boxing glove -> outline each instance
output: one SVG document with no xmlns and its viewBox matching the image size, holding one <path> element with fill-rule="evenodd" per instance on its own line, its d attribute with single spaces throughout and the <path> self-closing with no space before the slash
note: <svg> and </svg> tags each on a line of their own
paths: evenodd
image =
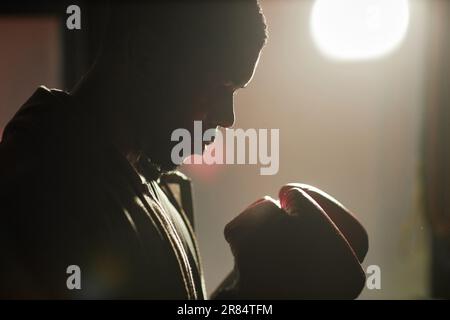
<svg viewBox="0 0 450 320">
<path fill-rule="evenodd" d="M 280 191 L 280 202 L 267 197 L 256 202 L 250 206 L 228 224 L 225 229 L 225 237 L 229 243 L 235 258 L 236 290 L 240 298 L 297 299 L 352 299 L 358 296 L 365 284 L 365 275 L 359 261 L 365 254 L 361 240 L 350 234 L 357 227 L 349 226 L 349 222 L 342 217 L 336 224 L 314 198 L 297 185 L 286 185 Z M 334 202 L 330 203 L 316 196 L 332 210 L 334 219 L 345 213 L 335 213 L 339 209 L 334 208 Z M 356 254 L 348 238 L 358 246 L 360 253 Z M 339 226 L 346 227 L 345 232 L 340 231 Z"/>
</svg>

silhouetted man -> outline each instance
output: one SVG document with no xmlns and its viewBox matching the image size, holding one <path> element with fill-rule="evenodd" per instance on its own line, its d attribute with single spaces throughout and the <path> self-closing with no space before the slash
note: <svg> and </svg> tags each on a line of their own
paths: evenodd
<svg viewBox="0 0 450 320">
<path fill-rule="evenodd" d="M 256 1 L 183 1 L 164 4 L 132 4 L 114 5 L 98 57 L 90 71 L 71 93 L 40 87 L 20 109 L 5 129 L 0 149 L 0 213 L 0 296 L 8 298 L 139 298 L 206 299 L 199 255 L 189 219 L 168 188 L 162 188 L 161 174 L 175 169 L 170 157 L 173 144 L 169 136 L 177 128 L 193 129 L 194 120 L 202 120 L 203 129 L 233 126 L 233 94 L 250 81 L 266 38 L 266 28 L 263 16 Z M 365 277 L 360 264 L 367 251 L 367 235 L 359 223 L 335 200 L 318 190 L 299 184 L 282 187 L 279 203 L 269 198 L 260 199 L 226 226 L 225 234 L 235 257 L 235 268 L 215 293 L 215 298 L 354 298 L 361 292 Z M 73 264 L 81 269 L 81 289 L 68 289 L 66 269 Z"/>
</svg>

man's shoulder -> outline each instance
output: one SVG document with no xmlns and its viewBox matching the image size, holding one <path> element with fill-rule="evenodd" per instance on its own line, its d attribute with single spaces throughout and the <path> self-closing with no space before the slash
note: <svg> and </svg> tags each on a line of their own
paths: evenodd
<svg viewBox="0 0 450 320">
<path fill-rule="evenodd" d="M 102 194 L 102 181 L 99 177 L 101 165 L 96 161 L 97 157 L 92 153 L 93 147 L 86 147 L 82 144 L 90 142 L 77 137 L 76 126 L 83 126 L 79 123 L 74 123 L 70 117 L 70 110 L 65 101 L 63 92 L 48 89 L 44 87 L 40 87 L 19 110 L 7 125 L 0 146 L 0 208 L 7 206 L 17 208 L 16 213 L 25 213 L 29 216 L 49 215 L 53 211 L 65 206 L 66 214 L 79 208 L 80 204 L 90 203 L 91 207 L 96 205 L 105 194 Z M 92 194 L 98 195 L 93 198 Z"/>
</svg>

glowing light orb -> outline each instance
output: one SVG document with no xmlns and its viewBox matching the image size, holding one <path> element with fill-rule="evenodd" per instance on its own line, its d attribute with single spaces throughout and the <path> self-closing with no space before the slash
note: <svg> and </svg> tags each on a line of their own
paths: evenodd
<svg viewBox="0 0 450 320">
<path fill-rule="evenodd" d="M 401 43 L 408 29 L 410 12 L 408 0 L 316 0 L 313 6 L 310 23 L 311 30 L 314 41 L 321 52 L 328 57 L 341 60 L 363 60 L 376 58 L 387 54 L 393 50 Z"/>
</svg>

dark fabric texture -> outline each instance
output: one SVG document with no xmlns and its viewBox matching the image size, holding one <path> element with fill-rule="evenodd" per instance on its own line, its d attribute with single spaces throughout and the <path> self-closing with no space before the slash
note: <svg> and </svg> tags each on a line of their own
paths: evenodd
<svg viewBox="0 0 450 320">
<path fill-rule="evenodd" d="M 21 108 L 5 129 L 0 147 L 0 298 L 86 298 L 205 299 L 203 282 L 196 242 L 189 222 L 170 202 L 156 180 L 148 180 L 134 168 L 129 163 L 99 132 L 95 119 L 88 119 L 71 100 L 71 96 L 63 92 L 40 87 Z M 68 290 L 66 283 L 68 276 L 66 270 L 69 265 L 78 265 L 81 270 L 81 290 Z"/>
</svg>

